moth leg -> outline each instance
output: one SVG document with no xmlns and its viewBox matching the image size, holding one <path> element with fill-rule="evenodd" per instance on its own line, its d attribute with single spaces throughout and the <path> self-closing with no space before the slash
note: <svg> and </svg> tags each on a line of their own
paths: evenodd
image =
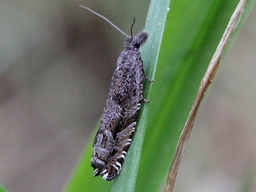
<svg viewBox="0 0 256 192">
<path fill-rule="evenodd" d="M 150 79 L 145 73 L 144 69 L 142 69 L 143 75 L 148 81 L 152 82 L 156 81 L 154 79 Z"/>
<path fill-rule="evenodd" d="M 143 98 L 143 101 L 146 103 L 150 103 L 150 100 Z"/>
<path fill-rule="evenodd" d="M 149 77 L 144 74 L 144 77 L 150 82 L 154 82 L 155 80 L 154 79 L 150 79 Z"/>
</svg>

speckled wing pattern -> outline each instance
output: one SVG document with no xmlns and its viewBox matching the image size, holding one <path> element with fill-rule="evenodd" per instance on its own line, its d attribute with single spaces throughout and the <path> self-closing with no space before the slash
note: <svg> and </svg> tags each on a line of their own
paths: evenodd
<svg viewBox="0 0 256 192">
<path fill-rule="evenodd" d="M 142 31 L 133 37 L 127 37 L 124 46 L 124 50 L 120 53 L 114 73 L 112 78 L 108 96 L 102 117 L 100 127 L 94 139 L 92 159 L 91 160 L 91 164 L 94 169 L 94 176 L 100 175 L 104 180 L 110 181 L 120 174 L 121 168 L 132 140 L 132 136 L 135 130 L 138 113 L 140 109 L 143 98 L 142 94 L 143 92 L 143 81 L 144 77 L 143 62 L 139 50 L 142 45 L 147 41 L 148 35 L 147 31 Z"/>
</svg>

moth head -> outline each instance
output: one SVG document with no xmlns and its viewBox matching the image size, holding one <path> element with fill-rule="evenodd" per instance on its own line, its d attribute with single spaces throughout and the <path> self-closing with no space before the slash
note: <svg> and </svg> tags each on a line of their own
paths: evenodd
<svg viewBox="0 0 256 192">
<path fill-rule="evenodd" d="M 127 48 L 131 48 L 140 49 L 140 47 L 142 47 L 145 43 L 147 40 L 148 36 L 148 32 L 147 32 L 143 30 L 143 31 L 140 32 L 135 36 L 134 37 L 130 36 L 126 39 L 125 46 Z"/>
<path fill-rule="evenodd" d="M 134 46 L 135 48 L 139 48 L 144 45 L 147 40 L 148 36 L 148 32 L 147 32 L 143 30 L 144 31 L 139 32 L 135 37 L 133 37 Z"/>
</svg>

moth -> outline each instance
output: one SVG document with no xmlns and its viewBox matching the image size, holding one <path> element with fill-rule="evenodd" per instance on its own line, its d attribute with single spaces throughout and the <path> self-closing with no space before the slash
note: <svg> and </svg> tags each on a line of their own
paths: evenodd
<svg viewBox="0 0 256 192">
<path fill-rule="evenodd" d="M 135 130 L 138 113 L 141 107 L 142 100 L 148 102 L 148 100 L 143 99 L 142 92 L 143 94 L 143 80 L 145 76 L 149 81 L 153 81 L 144 75 L 143 62 L 139 50 L 146 43 L 148 36 L 148 32 L 144 31 L 139 32 L 136 36 L 132 36 L 132 30 L 135 20 L 133 22 L 131 29 L 131 36 L 128 36 L 105 17 L 84 6 L 79 5 L 105 20 L 127 37 L 124 44 L 124 49 L 120 54 L 113 74 L 105 107 L 103 111 L 102 117 L 99 129 L 94 139 L 92 156 L 91 161 L 91 165 L 94 169 L 93 175 L 98 176 L 100 175 L 103 179 L 108 181 L 113 180 L 116 176 L 120 174 L 125 157 L 132 141 L 132 137 Z"/>
</svg>

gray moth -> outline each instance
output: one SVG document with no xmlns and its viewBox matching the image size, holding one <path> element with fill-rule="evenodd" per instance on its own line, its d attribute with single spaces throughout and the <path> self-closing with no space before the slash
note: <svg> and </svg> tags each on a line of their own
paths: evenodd
<svg viewBox="0 0 256 192">
<path fill-rule="evenodd" d="M 148 100 L 143 99 L 143 81 L 145 76 L 150 82 L 151 80 L 144 75 L 143 64 L 139 50 L 147 40 L 149 34 L 144 30 L 140 32 L 135 36 L 129 36 L 124 33 L 105 17 L 84 6 L 79 6 L 84 8 L 104 19 L 112 25 L 123 34 L 127 37 L 124 44 L 124 49 L 120 54 L 117 61 L 116 67 L 113 74 L 105 107 L 103 111 L 102 117 L 99 129 L 94 139 L 92 156 L 91 161 L 91 165 L 94 169 L 93 175 L 98 176 L 100 175 L 103 179 L 108 181 L 113 180 L 116 176 L 120 174 L 121 169 L 128 150 L 132 141 L 132 137 L 135 130 L 138 114 L 143 100 L 148 102 Z M 131 28 L 131 34 L 132 32 L 132 26 Z"/>
</svg>

